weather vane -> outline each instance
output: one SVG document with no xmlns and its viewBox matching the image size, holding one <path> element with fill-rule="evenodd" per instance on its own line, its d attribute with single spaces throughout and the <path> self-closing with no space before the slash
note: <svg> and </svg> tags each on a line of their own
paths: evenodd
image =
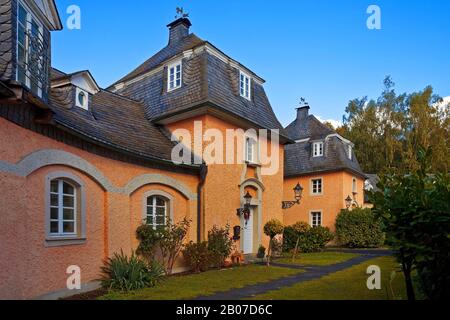
<svg viewBox="0 0 450 320">
<path fill-rule="evenodd" d="M 176 9 L 176 13 L 177 13 L 175 17 L 175 19 L 184 18 L 188 18 L 189 16 L 189 14 L 188 13 L 184 13 L 184 11 L 183 7 L 177 7 Z"/>
<path fill-rule="evenodd" d="M 303 97 L 301 97 L 300 102 L 300 106 L 304 106 L 308 105 L 308 104 L 305 98 Z"/>
</svg>

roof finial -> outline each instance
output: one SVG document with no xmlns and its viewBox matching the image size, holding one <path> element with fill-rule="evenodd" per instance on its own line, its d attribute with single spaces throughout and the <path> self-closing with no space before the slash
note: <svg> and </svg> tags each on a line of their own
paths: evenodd
<svg viewBox="0 0 450 320">
<path fill-rule="evenodd" d="M 186 18 L 190 17 L 188 13 L 184 13 L 184 11 L 183 7 L 177 7 L 176 10 L 176 14 L 175 19 Z"/>
</svg>

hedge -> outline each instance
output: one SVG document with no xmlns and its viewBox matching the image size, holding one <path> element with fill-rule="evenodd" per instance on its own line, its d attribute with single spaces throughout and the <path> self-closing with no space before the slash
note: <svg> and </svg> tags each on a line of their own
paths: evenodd
<svg viewBox="0 0 450 320">
<path fill-rule="evenodd" d="M 376 218 L 371 209 L 364 209 L 358 208 L 350 211 L 348 210 L 342 210 L 336 220 L 336 231 L 337 239 L 340 245 L 352 248 L 376 248 L 382 246 L 385 240 L 385 235 L 382 230 L 382 225 L 379 219 Z"/>
</svg>

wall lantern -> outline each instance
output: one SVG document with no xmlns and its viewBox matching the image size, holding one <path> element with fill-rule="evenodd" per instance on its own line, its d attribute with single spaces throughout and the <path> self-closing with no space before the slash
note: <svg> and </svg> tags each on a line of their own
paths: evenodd
<svg viewBox="0 0 450 320">
<path fill-rule="evenodd" d="M 283 201 L 282 204 L 282 209 L 289 209 L 293 207 L 293 206 L 297 204 L 298 206 L 300 203 L 302 198 L 303 190 L 304 190 L 302 186 L 301 186 L 299 182 L 294 189 L 295 199 L 295 201 Z"/>
<path fill-rule="evenodd" d="M 252 197 L 250 193 L 247 191 L 246 195 L 244 197 L 245 203 L 243 208 L 241 208 L 237 209 L 237 214 L 239 217 L 243 216 L 247 225 L 248 222 L 250 218 L 251 212 L 250 208 L 251 206 Z"/>
<path fill-rule="evenodd" d="M 345 203 L 348 211 L 351 207 L 358 208 L 359 206 L 359 205 L 356 199 L 357 193 L 355 192 L 353 192 L 353 199 L 350 195 L 345 199 Z"/>
</svg>

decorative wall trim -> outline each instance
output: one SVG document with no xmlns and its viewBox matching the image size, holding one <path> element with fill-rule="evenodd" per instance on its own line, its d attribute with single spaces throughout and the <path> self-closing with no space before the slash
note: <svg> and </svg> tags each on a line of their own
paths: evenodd
<svg viewBox="0 0 450 320">
<path fill-rule="evenodd" d="M 178 191 L 182 194 L 189 200 L 197 201 L 197 194 L 191 191 L 187 186 L 173 178 L 160 174 L 145 174 L 134 178 L 123 188 L 114 186 L 104 174 L 89 162 L 74 154 L 63 151 L 50 149 L 35 151 L 28 155 L 16 164 L 13 164 L 0 160 L 0 172 L 5 172 L 22 177 L 26 177 L 41 168 L 54 165 L 59 165 L 73 168 L 86 174 L 98 183 L 105 191 L 113 193 L 121 193 L 129 195 L 145 185 L 156 184 L 164 185 L 172 188 Z"/>
<path fill-rule="evenodd" d="M 164 175 L 158 174 L 144 174 L 133 179 L 123 188 L 123 193 L 130 195 L 140 188 L 146 185 L 155 184 L 159 184 L 163 185 L 168 186 L 178 191 L 182 194 L 189 200 L 197 200 L 197 194 L 190 191 L 189 188 L 182 183 L 170 177 Z"/>
</svg>

